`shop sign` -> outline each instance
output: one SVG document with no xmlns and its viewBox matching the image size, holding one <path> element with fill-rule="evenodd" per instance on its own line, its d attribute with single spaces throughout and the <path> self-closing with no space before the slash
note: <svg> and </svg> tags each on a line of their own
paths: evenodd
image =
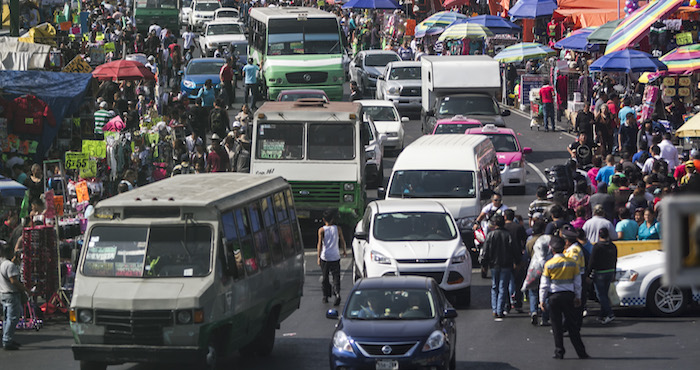
<svg viewBox="0 0 700 370">
<path fill-rule="evenodd" d="M 77 152 L 65 152 L 65 169 L 81 169 L 87 167 L 88 163 L 89 157 L 87 153 Z"/>
<path fill-rule="evenodd" d="M 94 70 L 90 66 L 82 57 L 83 56 L 78 55 L 62 69 L 62 72 L 79 73 L 90 73 Z"/>
<path fill-rule="evenodd" d="M 97 172 L 97 161 L 92 159 L 87 162 L 88 164 L 86 167 L 80 170 L 80 177 L 84 179 L 87 178 L 92 178 L 96 176 Z"/>
</svg>

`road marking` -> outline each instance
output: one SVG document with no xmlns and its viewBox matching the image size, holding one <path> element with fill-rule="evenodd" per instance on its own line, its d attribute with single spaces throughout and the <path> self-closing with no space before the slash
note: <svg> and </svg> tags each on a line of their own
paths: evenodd
<svg viewBox="0 0 700 370">
<path fill-rule="evenodd" d="M 533 164 L 529 162 L 527 162 L 527 165 L 534 170 L 539 177 L 540 177 L 544 184 L 547 184 L 547 179 L 543 172 Z"/>
<path fill-rule="evenodd" d="M 527 114 L 519 110 L 519 109 L 507 106 L 501 103 L 498 104 L 500 104 L 502 108 L 511 110 L 511 112 L 522 117 L 523 118 L 530 120 L 531 119 L 530 115 Z M 578 138 L 575 135 L 568 133 L 566 129 L 561 126 L 557 126 L 560 131 L 558 132 L 574 139 Z"/>
</svg>

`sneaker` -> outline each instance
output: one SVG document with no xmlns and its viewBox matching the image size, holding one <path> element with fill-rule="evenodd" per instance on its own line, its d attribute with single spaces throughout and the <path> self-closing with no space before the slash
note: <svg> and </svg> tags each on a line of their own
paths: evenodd
<svg viewBox="0 0 700 370">
<path fill-rule="evenodd" d="M 324 296 L 322 300 L 323 303 L 327 303 L 329 302 L 328 299 L 330 297 Z"/>
<path fill-rule="evenodd" d="M 531 323 L 534 327 L 535 326 L 538 324 L 538 318 L 537 313 L 533 313 L 532 315 L 531 313 Z"/>
<path fill-rule="evenodd" d="M 587 309 L 584 309 L 582 313 L 582 317 L 587 317 L 588 312 Z"/>
<path fill-rule="evenodd" d="M 340 304 L 341 300 L 341 298 L 339 294 L 335 294 L 334 306 L 338 306 Z"/>
<path fill-rule="evenodd" d="M 542 319 L 543 320 L 540 320 L 539 326 L 546 327 L 551 325 L 549 321 L 550 320 L 546 320 Z"/>
<path fill-rule="evenodd" d="M 10 351 L 19 350 L 19 346 L 18 346 L 14 343 L 8 343 L 4 345 L 3 344 L 3 349 L 7 351 Z"/>
<path fill-rule="evenodd" d="M 509 311 L 505 310 L 507 311 L 503 311 L 501 315 L 503 317 L 507 316 L 509 313 Z"/>
<path fill-rule="evenodd" d="M 599 322 L 604 325 L 608 324 L 614 320 L 615 318 L 615 316 L 609 316 L 604 318 Z"/>
</svg>

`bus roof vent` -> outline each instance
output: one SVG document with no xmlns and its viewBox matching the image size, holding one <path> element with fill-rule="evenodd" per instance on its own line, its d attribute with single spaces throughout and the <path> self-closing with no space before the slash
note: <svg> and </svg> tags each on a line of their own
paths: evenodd
<svg viewBox="0 0 700 370">
<path fill-rule="evenodd" d="M 326 103 L 325 100 L 316 98 L 303 98 L 296 100 L 294 104 L 295 107 L 324 107 Z"/>
</svg>

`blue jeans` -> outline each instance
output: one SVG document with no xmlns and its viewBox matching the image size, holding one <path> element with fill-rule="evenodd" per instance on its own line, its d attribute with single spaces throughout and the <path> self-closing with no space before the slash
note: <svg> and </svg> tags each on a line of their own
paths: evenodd
<svg viewBox="0 0 700 370">
<path fill-rule="evenodd" d="M 11 343 L 14 339 L 14 335 L 19 319 L 22 314 L 21 300 L 20 293 L 1 293 L 1 301 L 3 308 L 4 317 L 2 342 L 3 346 Z"/>
<path fill-rule="evenodd" d="M 551 123 L 551 129 L 554 130 L 555 128 L 555 123 L 554 118 L 555 120 L 554 104 L 552 103 L 543 103 L 543 111 L 544 125 L 545 129 L 548 129 L 548 121 L 552 122 Z"/>
<path fill-rule="evenodd" d="M 601 317 L 605 317 L 612 316 L 612 310 L 608 294 L 609 288 L 613 280 L 615 273 L 613 270 L 612 272 L 600 273 L 594 273 L 593 282 L 594 286 L 601 308 Z"/>
<path fill-rule="evenodd" d="M 492 275 L 491 302 L 493 314 L 502 314 L 505 310 L 507 305 L 510 301 L 510 297 L 508 289 L 512 273 L 512 269 L 499 267 L 495 267 L 491 269 Z"/>
</svg>

